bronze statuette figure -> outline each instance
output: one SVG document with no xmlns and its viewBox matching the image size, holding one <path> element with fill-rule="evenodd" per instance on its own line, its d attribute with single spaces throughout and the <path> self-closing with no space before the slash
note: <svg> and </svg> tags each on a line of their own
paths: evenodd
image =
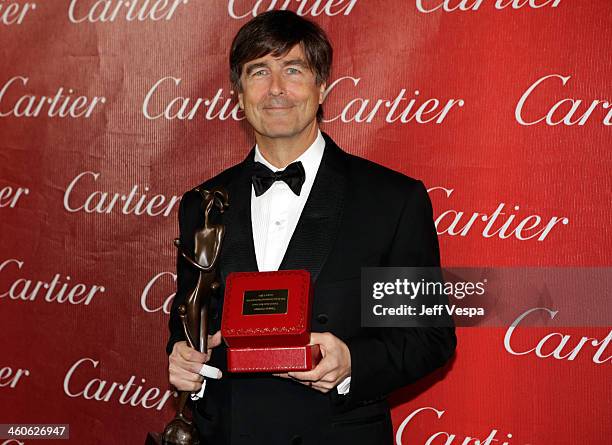
<svg viewBox="0 0 612 445">
<path fill-rule="evenodd" d="M 214 188 L 210 190 L 195 189 L 203 197 L 204 225 L 194 233 L 195 246 L 193 254 L 184 250 L 179 239 L 175 239 L 174 243 L 179 253 L 185 260 L 199 271 L 199 276 L 195 287 L 178 309 L 187 343 L 190 347 L 203 352 L 207 351 L 208 335 L 208 312 L 211 296 L 219 286 L 217 279 L 217 264 L 226 228 L 221 224 L 211 224 L 210 219 L 210 212 L 216 207 L 221 214 L 229 207 L 227 192 L 221 188 Z M 162 445 L 201 445 L 198 432 L 193 422 L 184 415 L 185 408 L 190 392 L 186 391 L 180 391 L 176 416 L 166 427 L 162 436 Z M 156 440 L 149 435 L 150 439 Z"/>
</svg>

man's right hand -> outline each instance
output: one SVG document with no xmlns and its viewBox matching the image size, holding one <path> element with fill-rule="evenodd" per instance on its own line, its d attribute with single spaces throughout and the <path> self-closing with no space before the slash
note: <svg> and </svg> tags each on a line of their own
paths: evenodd
<svg viewBox="0 0 612 445">
<path fill-rule="evenodd" d="M 199 391 L 202 385 L 204 378 L 199 373 L 202 365 L 210 360 L 212 349 L 220 345 L 222 341 L 221 332 L 217 331 L 214 335 L 208 335 L 208 349 L 206 354 L 200 352 L 189 347 L 185 341 L 178 342 L 174 344 L 172 352 L 169 357 L 169 381 L 178 391 Z"/>
</svg>

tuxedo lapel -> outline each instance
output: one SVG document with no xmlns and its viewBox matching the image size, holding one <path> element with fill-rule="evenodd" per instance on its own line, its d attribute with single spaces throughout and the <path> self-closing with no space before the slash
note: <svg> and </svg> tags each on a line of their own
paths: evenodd
<svg viewBox="0 0 612 445">
<path fill-rule="evenodd" d="M 342 213 L 347 186 L 346 154 L 323 132 L 326 143 L 324 153 L 310 193 L 280 266 L 278 270 L 304 269 L 310 272 L 314 284 L 323 266 L 336 238 Z"/>
<path fill-rule="evenodd" d="M 224 214 L 222 220 L 226 228 L 226 233 L 221 254 L 220 265 L 223 283 L 230 272 L 239 271 L 258 271 L 253 239 L 251 216 L 251 173 L 254 155 L 254 147 L 243 162 L 238 165 L 236 177 L 227 185 L 229 201 L 229 207 Z"/>
</svg>

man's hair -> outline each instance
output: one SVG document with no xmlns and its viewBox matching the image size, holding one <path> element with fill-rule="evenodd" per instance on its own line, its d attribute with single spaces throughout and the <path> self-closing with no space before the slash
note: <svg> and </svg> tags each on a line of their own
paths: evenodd
<svg viewBox="0 0 612 445">
<path fill-rule="evenodd" d="M 273 10 L 261 14 L 246 23 L 238 32 L 234 38 L 231 47 L 229 60 L 230 64 L 230 80 L 235 91 L 241 92 L 242 88 L 240 78 L 244 65 L 250 61 L 270 54 L 275 57 L 281 57 L 288 53 L 295 45 L 301 44 L 308 67 L 314 72 L 316 85 L 320 85 L 329 79 L 333 55 L 333 51 L 326 33 L 315 23 L 299 16 L 295 12 L 284 10 Z M 323 116 L 322 106 L 318 108 L 317 119 L 320 123 Z"/>
</svg>

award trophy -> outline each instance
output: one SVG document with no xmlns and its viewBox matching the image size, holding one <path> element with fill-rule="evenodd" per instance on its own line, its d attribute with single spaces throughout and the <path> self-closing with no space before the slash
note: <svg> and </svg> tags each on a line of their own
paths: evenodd
<svg viewBox="0 0 612 445">
<path fill-rule="evenodd" d="M 194 237 L 194 253 L 186 252 L 179 239 L 175 239 L 174 243 L 179 253 L 188 263 L 199 271 L 199 275 L 196 286 L 191 293 L 187 295 L 185 302 L 178 307 L 178 311 L 187 343 L 192 348 L 204 353 L 207 349 L 208 331 L 208 312 L 211 295 L 220 287 L 217 278 L 217 264 L 226 228 L 220 224 L 211 224 L 210 219 L 210 213 L 215 206 L 221 214 L 228 206 L 228 194 L 223 188 L 214 188 L 210 190 L 196 189 L 203 198 L 202 206 L 204 210 L 204 225 L 196 231 Z M 184 413 L 190 391 L 180 391 L 179 396 L 177 411 L 173 420 L 166 426 L 161 438 L 161 445 L 200 445 L 199 434 L 193 422 L 186 417 Z M 146 444 L 160 444 L 158 434 L 149 434 Z"/>
</svg>

